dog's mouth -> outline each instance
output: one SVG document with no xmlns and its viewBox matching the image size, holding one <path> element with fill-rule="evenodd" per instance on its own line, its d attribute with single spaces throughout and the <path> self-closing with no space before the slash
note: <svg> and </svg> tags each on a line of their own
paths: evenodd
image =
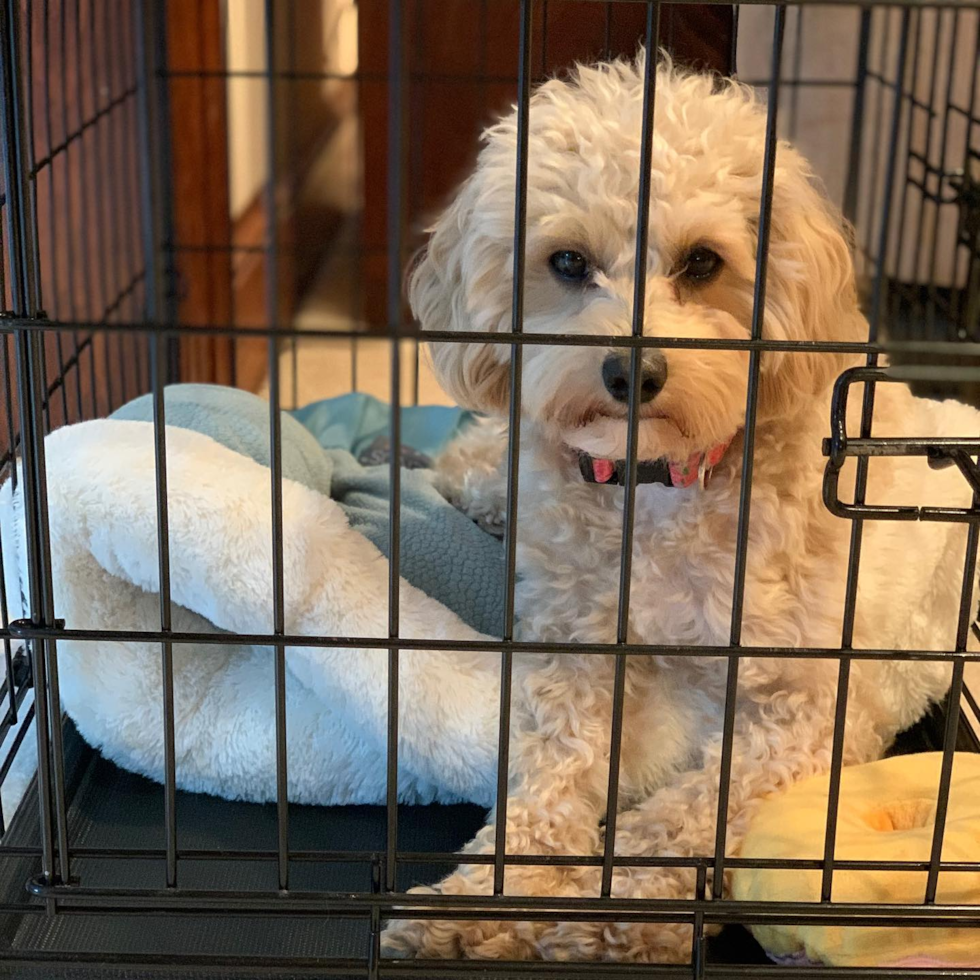
<svg viewBox="0 0 980 980">
<path fill-rule="evenodd" d="M 681 489 L 690 487 L 696 482 L 703 488 L 707 486 L 713 469 L 723 458 L 731 442 L 731 438 L 724 442 L 717 444 L 704 452 L 694 452 L 684 460 L 672 460 L 665 456 L 657 459 L 638 461 L 636 484 L 658 484 Z M 585 482 L 613 486 L 625 486 L 628 480 L 627 461 L 623 459 L 610 459 L 595 457 L 578 449 L 577 453 L 579 468 Z"/>
<path fill-rule="evenodd" d="M 597 422 L 623 423 L 628 421 L 629 415 L 625 407 L 619 412 L 611 411 L 606 406 L 589 408 L 576 417 L 572 424 L 573 428 L 583 429 Z M 653 420 L 663 422 L 667 422 L 679 428 L 677 422 L 672 415 L 649 405 L 640 405 L 638 417 L 641 423 Z"/>
</svg>

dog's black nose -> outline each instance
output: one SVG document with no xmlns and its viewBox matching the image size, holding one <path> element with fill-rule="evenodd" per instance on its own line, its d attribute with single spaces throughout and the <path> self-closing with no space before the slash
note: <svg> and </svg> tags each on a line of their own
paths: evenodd
<svg viewBox="0 0 980 980">
<path fill-rule="evenodd" d="M 602 365 L 602 376 L 605 387 L 611 396 L 618 401 L 627 402 L 629 397 L 630 357 L 628 353 L 614 353 L 607 356 Z M 664 355 L 658 351 L 645 351 L 641 366 L 641 381 L 640 398 L 641 402 L 651 401 L 663 388 L 667 379 L 667 364 Z"/>
</svg>

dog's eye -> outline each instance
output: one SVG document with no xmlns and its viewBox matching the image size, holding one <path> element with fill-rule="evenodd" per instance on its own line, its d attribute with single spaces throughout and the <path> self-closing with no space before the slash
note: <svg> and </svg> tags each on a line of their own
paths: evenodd
<svg viewBox="0 0 980 980">
<path fill-rule="evenodd" d="M 686 279 L 697 281 L 704 281 L 710 279 L 722 265 L 722 258 L 712 250 L 705 247 L 696 247 L 686 256 L 682 273 Z"/>
<path fill-rule="evenodd" d="M 552 268 L 559 278 L 571 282 L 584 282 L 589 275 L 590 271 L 588 260 L 579 252 L 572 250 L 560 250 L 551 255 L 549 261 Z"/>
</svg>

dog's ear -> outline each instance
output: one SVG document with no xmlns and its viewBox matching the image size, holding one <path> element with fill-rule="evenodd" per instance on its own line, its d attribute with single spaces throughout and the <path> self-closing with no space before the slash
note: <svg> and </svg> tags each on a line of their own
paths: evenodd
<svg viewBox="0 0 980 980">
<path fill-rule="evenodd" d="M 505 258 L 488 238 L 482 235 L 474 219 L 477 190 L 474 179 L 470 178 L 430 230 L 429 240 L 409 271 L 408 294 L 413 313 L 424 331 L 485 331 L 501 329 L 502 316 L 496 311 L 501 301 L 500 284 Z M 506 412 L 509 392 L 508 349 L 506 345 L 470 343 L 432 342 L 428 346 L 433 366 L 442 387 L 463 407 L 489 414 Z"/>
<path fill-rule="evenodd" d="M 768 270 L 766 333 L 772 339 L 821 341 L 867 341 L 868 326 L 859 306 L 851 247 L 851 233 L 847 223 L 812 180 L 804 160 L 791 148 L 780 144 L 774 188 Z M 801 400 L 822 394 L 841 371 L 853 361 L 853 355 L 817 352 L 765 353 L 762 358 L 761 410 L 767 414 L 783 413 Z"/>
</svg>

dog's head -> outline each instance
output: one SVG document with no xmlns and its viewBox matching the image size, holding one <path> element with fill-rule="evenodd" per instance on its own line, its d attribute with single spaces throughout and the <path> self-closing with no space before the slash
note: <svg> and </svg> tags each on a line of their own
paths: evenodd
<svg viewBox="0 0 980 980">
<path fill-rule="evenodd" d="M 635 63 L 619 62 L 578 69 L 569 80 L 550 80 L 534 93 L 530 106 L 524 330 L 533 333 L 626 336 L 631 332 L 643 92 L 643 56 Z M 725 339 L 750 337 L 765 139 L 766 112 L 748 87 L 680 71 L 664 62 L 657 72 L 644 327 L 646 336 Z M 432 229 L 428 245 L 410 275 L 410 300 L 424 330 L 507 332 L 511 326 L 517 122 L 513 114 L 487 130 L 477 168 Z M 780 143 L 776 161 L 763 335 L 778 340 L 863 340 L 867 327 L 858 309 L 852 262 L 841 219 L 812 183 L 807 164 L 792 147 Z M 749 357 L 744 351 L 668 349 L 643 351 L 639 457 L 681 459 L 728 440 L 743 423 Z M 626 454 L 629 352 L 610 346 L 525 346 L 521 414 L 573 449 L 612 459 Z M 506 412 L 510 353 L 508 344 L 432 344 L 433 361 L 442 384 L 462 405 L 489 413 Z M 759 418 L 782 416 L 823 392 L 841 367 L 841 358 L 825 353 L 778 352 L 762 354 Z"/>
</svg>

